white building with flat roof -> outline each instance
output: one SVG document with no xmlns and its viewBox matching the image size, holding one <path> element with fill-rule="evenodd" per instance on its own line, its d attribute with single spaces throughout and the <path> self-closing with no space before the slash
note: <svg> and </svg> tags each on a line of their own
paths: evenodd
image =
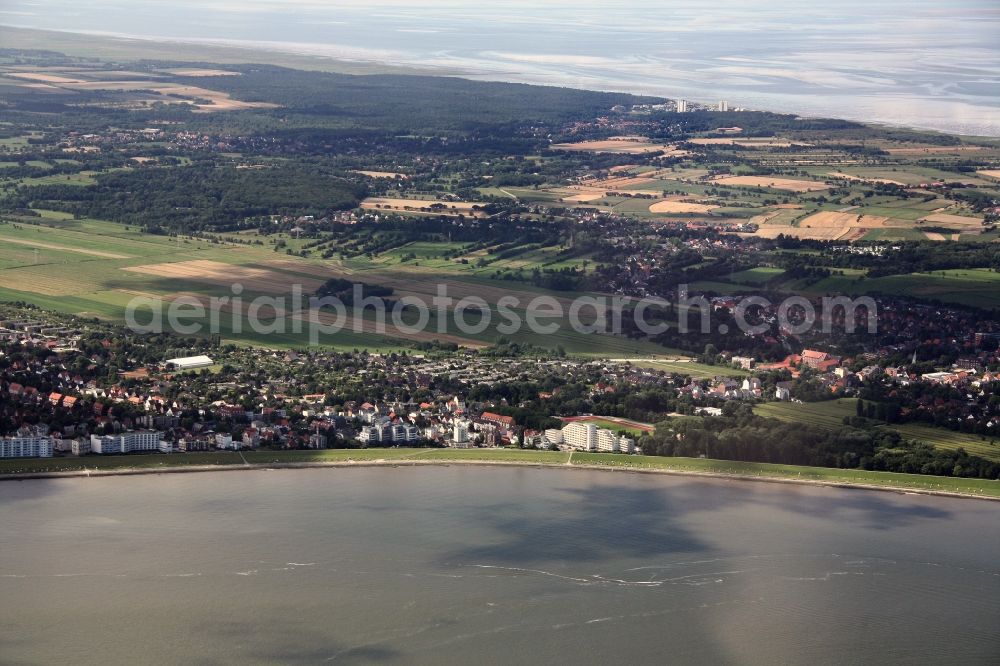
<svg viewBox="0 0 1000 666">
<path fill-rule="evenodd" d="M 184 357 L 169 359 L 163 363 L 168 369 L 181 370 L 191 370 L 210 366 L 215 363 L 210 357 L 204 355 Z"/>
<path fill-rule="evenodd" d="M 102 454 L 124 454 L 136 452 L 143 452 L 158 451 L 162 453 L 170 453 L 172 449 L 170 443 L 162 441 L 163 433 L 158 431 L 135 431 L 114 435 L 91 435 L 91 449 L 93 453 Z"/>
<path fill-rule="evenodd" d="M 358 440 L 365 443 L 413 444 L 420 440 L 420 430 L 417 426 L 410 424 L 382 424 L 373 426 L 364 426 L 358 436 Z"/>
<path fill-rule="evenodd" d="M 577 450 L 586 451 L 615 452 L 633 453 L 635 449 L 634 440 L 628 437 L 620 436 L 615 432 L 607 429 L 598 428 L 594 423 L 576 422 L 566 425 L 562 430 L 562 437 L 565 444 Z"/>
<path fill-rule="evenodd" d="M 18 458 L 53 457 L 54 443 L 51 437 L 1 437 L 0 442 L 0 458 Z"/>
<path fill-rule="evenodd" d="M 562 436 L 564 444 L 577 450 L 586 451 L 596 451 L 597 447 L 597 426 L 591 423 L 576 422 L 568 424 L 562 428 Z"/>
</svg>

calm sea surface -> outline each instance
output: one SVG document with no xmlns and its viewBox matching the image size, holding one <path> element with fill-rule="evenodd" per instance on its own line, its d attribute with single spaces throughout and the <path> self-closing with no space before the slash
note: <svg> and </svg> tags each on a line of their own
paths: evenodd
<svg viewBox="0 0 1000 666">
<path fill-rule="evenodd" d="M 837 2 L 802 2 L 798 0 L 660 0 L 575 1 L 501 0 L 484 4 L 457 0 L 243 0 L 156 0 L 4 0 L 0 5 L 0 23 L 30 27 L 225 44 L 413 66 L 482 78 L 663 95 L 713 103 L 725 99 L 733 106 L 897 124 L 969 134 L 1000 136 L 1000 7 L 996 0 L 844 0 Z"/>
<path fill-rule="evenodd" d="M 845 490 L 586 471 L 437 467 L 413 469 L 287 470 L 56 480 L 0 483 L 0 661 L 6 664 L 301 663 L 507 664 L 511 663 L 830 664 L 997 664 L 1000 639 L 1000 503 Z"/>
</svg>

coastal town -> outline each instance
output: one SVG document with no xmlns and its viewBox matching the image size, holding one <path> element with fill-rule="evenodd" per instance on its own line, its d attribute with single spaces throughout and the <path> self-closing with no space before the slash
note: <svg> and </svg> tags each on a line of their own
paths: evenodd
<svg viewBox="0 0 1000 666">
<path fill-rule="evenodd" d="M 125 338 L 112 325 L 42 311 L 7 307 L 0 323 L 1 458 L 15 458 L 187 453 L 191 452 L 388 447 L 510 448 L 640 454 L 655 430 L 668 430 L 685 419 L 723 417 L 742 404 L 752 409 L 771 404 L 822 403 L 858 397 L 855 418 L 886 423 L 921 423 L 979 436 L 992 444 L 1000 428 L 1000 387 L 996 335 L 990 331 L 961 336 L 962 318 L 946 309 L 935 309 L 932 317 L 940 338 L 903 340 L 919 321 L 925 334 L 930 311 L 882 314 L 894 327 L 894 343 L 852 357 L 806 348 L 775 363 L 721 349 L 697 360 L 681 359 L 668 363 L 635 359 L 586 360 L 545 356 L 504 357 L 482 350 L 377 354 L 310 349 L 303 351 L 237 347 L 169 335 Z M 651 398 L 639 406 L 634 397 L 648 394 Z M 942 364 L 920 360 L 932 354 Z"/>
</svg>

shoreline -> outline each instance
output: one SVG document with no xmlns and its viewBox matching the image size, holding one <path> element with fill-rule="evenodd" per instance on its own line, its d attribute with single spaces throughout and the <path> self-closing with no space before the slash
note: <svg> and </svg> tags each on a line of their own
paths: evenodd
<svg viewBox="0 0 1000 666">
<path fill-rule="evenodd" d="M 260 54 L 268 64 L 277 64 L 272 58 L 291 58 L 299 63 L 279 66 L 304 69 L 349 74 L 380 74 L 459 78 L 487 83 L 506 83 L 597 92 L 625 94 L 674 100 L 680 93 L 674 90 L 652 89 L 649 84 L 621 85 L 608 80 L 598 80 L 584 86 L 569 80 L 555 80 L 541 76 L 532 77 L 519 74 L 514 66 L 490 70 L 466 64 L 416 62 L 416 57 L 401 58 L 407 54 L 370 52 L 364 47 L 342 45 L 339 51 L 324 43 L 279 41 L 261 42 L 235 38 L 196 38 L 177 36 L 140 35 L 111 31 L 58 28 L 42 28 L 0 21 L 0 29 L 68 35 L 78 39 L 116 42 L 118 47 L 135 49 L 186 46 L 229 52 L 235 58 L 229 64 L 248 64 L 236 54 Z M 828 114 L 820 108 L 795 110 L 793 105 L 787 107 L 765 100 L 754 101 L 750 99 L 745 106 L 748 111 L 791 114 L 805 118 L 828 118 L 887 128 L 949 135 L 969 140 L 982 139 L 993 141 L 1000 139 L 1000 128 L 990 127 L 965 128 L 885 118 L 872 119 L 843 112 Z M 713 104 L 712 97 L 703 91 L 687 95 L 685 99 L 709 106 Z M 121 58 L 127 61 L 149 59 L 142 54 L 131 52 Z M 64 46 L 62 52 L 68 55 L 79 54 L 81 48 L 78 44 L 76 50 Z"/>
<path fill-rule="evenodd" d="M 317 462 L 289 462 L 207 465 L 177 465 L 158 468 L 127 468 L 16 473 L 0 475 L 0 481 L 21 481 L 77 478 L 241 471 L 264 471 L 288 469 L 338 469 L 383 467 L 466 466 L 541 468 L 571 471 L 575 470 L 632 473 L 705 478 L 745 482 L 758 482 L 872 491 L 966 499 L 1000 501 L 1000 496 L 983 495 L 953 491 L 860 483 L 856 482 L 812 479 L 799 479 L 788 477 L 675 469 L 661 469 L 630 467 L 619 467 L 601 464 L 474 460 L 414 460 L 389 458 L 372 460 Z"/>
</svg>

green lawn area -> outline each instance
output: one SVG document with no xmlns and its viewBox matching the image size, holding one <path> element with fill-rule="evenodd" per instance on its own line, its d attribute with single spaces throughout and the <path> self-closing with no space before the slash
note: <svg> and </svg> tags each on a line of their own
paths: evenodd
<svg viewBox="0 0 1000 666">
<path fill-rule="evenodd" d="M 229 451 L 195 452 L 178 454 L 160 454 L 117 456 L 94 456 L 39 459 L 0 459 L 0 474 L 27 472 L 48 472 L 117 469 L 155 469 L 161 467 L 218 465 L 224 466 L 245 464 L 243 458 L 252 465 L 264 465 L 278 463 L 345 462 L 351 460 L 361 461 L 394 458 L 411 455 L 415 449 L 336 449 L 316 451 L 249 451 L 241 454 Z"/>
<path fill-rule="evenodd" d="M 852 276 L 832 276 L 814 283 L 801 290 L 808 295 L 818 295 L 835 293 L 852 294 L 881 293 L 889 295 L 903 295 L 918 298 L 933 299 L 945 302 L 982 308 L 1000 309 L 1000 274 L 984 268 L 917 273 L 859 280 Z"/>
<path fill-rule="evenodd" d="M 833 483 L 850 483 L 904 489 L 945 491 L 995 497 L 1000 497 L 1000 482 L 996 481 L 841 469 L 739 462 L 722 460 L 584 453 L 573 453 L 572 464 L 604 465 L 620 468 L 712 473 L 750 477 L 819 481 Z"/>
<path fill-rule="evenodd" d="M 739 284 L 761 285 L 776 277 L 785 274 L 784 269 L 768 267 L 758 267 L 751 269 L 738 272 L 731 275 L 732 282 Z"/>
<path fill-rule="evenodd" d="M 696 379 L 710 379 L 721 376 L 726 377 L 747 377 L 749 372 L 729 366 L 716 366 L 692 362 L 657 360 L 638 360 L 630 362 L 636 367 L 660 370 L 676 374 L 690 376 Z"/>
<path fill-rule="evenodd" d="M 462 461 L 515 462 L 523 462 L 543 464 L 565 464 L 569 458 L 569 453 L 563 452 L 524 450 L 520 449 L 424 449 L 412 455 L 408 455 L 407 459 L 422 460 Z"/>
<path fill-rule="evenodd" d="M 220 452 L 69 458 L 0 460 L 0 474 L 92 470 L 131 469 L 144 470 L 191 465 L 239 466 L 244 464 L 244 457 L 251 466 L 266 466 L 275 464 L 365 461 L 408 461 L 531 463 L 549 465 L 577 465 L 602 466 L 624 469 L 709 473 L 754 478 L 786 479 L 859 484 L 903 489 L 944 491 L 986 496 L 1000 497 L 1000 482 L 992 481 L 877 472 L 689 458 L 670 458 L 614 454 L 553 452 L 512 449 L 375 449 L 305 451 L 257 451 L 240 453 Z"/>
<path fill-rule="evenodd" d="M 851 397 L 827 402 L 811 403 L 774 402 L 757 405 L 754 410 L 758 415 L 796 423 L 807 423 L 823 429 L 834 429 L 843 425 L 843 417 L 856 415 L 855 400 Z M 988 439 L 982 439 L 978 436 L 915 423 L 906 423 L 880 426 L 900 433 L 903 437 L 927 443 L 939 448 L 950 450 L 964 448 L 969 454 L 1000 462 L 1000 443 L 994 444 Z"/>
<path fill-rule="evenodd" d="M 757 405 L 754 409 L 755 413 L 761 416 L 797 423 L 807 423 L 823 429 L 835 429 L 842 426 L 844 417 L 856 415 L 855 398 L 846 398 L 831 401 L 811 403 L 777 402 L 770 402 Z"/>
<path fill-rule="evenodd" d="M 895 424 L 890 427 L 907 438 L 926 442 L 942 449 L 953 450 L 960 448 L 965 449 L 969 454 L 1000 462 L 1000 440 L 981 439 L 978 435 L 957 432 L 941 428 L 913 423 Z"/>
<path fill-rule="evenodd" d="M 647 431 L 637 427 L 633 427 L 611 420 L 599 417 L 586 419 L 584 422 L 593 424 L 598 427 L 616 432 L 625 432 L 632 436 L 638 437 L 646 433 Z M 652 424 L 642 424 L 651 426 L 652 428 Z"/>
</svg>

